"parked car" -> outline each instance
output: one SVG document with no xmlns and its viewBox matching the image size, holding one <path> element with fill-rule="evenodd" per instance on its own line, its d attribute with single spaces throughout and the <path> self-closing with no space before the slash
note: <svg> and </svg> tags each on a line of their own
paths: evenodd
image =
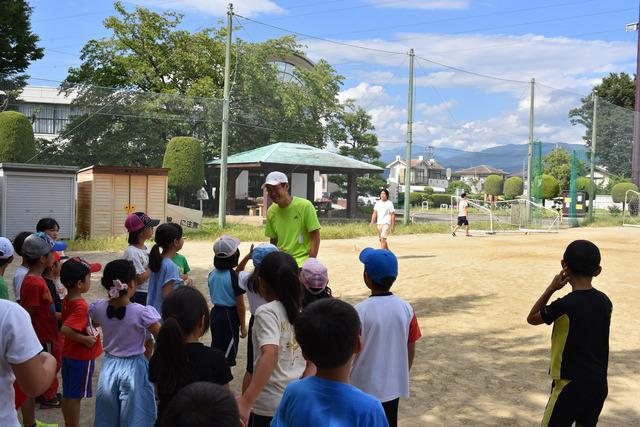
<svg viewBox="0 0 640 427">
<path fill-rule="evenodd" d="M 359 204 L 368 205 L 374 205 L 379 199 L 379 197 L 375 197 L 370 195 L 359 195 L 357 200 Z"/>
</svg>

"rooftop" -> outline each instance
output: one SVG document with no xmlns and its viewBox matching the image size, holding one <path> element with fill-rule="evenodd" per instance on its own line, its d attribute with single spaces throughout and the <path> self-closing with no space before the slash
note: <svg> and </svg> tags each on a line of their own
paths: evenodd
<svg viewBox="0 0 640 427">
<path fill-rule="evenodd" d="M 509 175 L 509 173 L 503 170 L 486 165 L 481 165 L 468 168 L 455 171 L 455 175 L 489 175 L 493 174 L 502 175 Z"/>
</svg>

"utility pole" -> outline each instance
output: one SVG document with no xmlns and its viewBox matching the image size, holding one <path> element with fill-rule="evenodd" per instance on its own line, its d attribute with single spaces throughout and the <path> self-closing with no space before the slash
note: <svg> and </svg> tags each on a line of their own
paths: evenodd
<svg viewBox="0 0 640 427">
<path fill-rule="evenodd" d="M 229 127 L 230 82 L 231 45 L 232 39 L 233 4 L 229 3 L 227 14 L 227 32 L 225 58 L 224 83 L 224 88 L 223 97 L 224 95 L 222 126 L 221 157 L 220 168 L 219 201 L 219 215 L 218 222 L 220 227 L 224 228 L 226 224 L 227 178 L 228 173 L 227 168 L 228 135 Z"/>
<path fill-rule="evenodd" d="M 639 22 L 627 24 L 626 31 L 634 31 L 638 32 L 636 67 L 636 85 L 635 102 L 634 125 L 634 139 L 632 153 L 632 182 L 637 185 L 640 183 L 640 172 L 639 168 L 640 156 L 640 9 L 639 11 Z"/>
<path fill-rule="evenodd" d="M 535 94 L 535 80 L 533 77 L 531 80 L 530 108 L 529 121 L 529 146 L 527 164 L 527 198 L 531 203 L 533 196 L 533 190 L 531 169 L 532 169 L 533 154 L 534 132 L 534 116 Z"/>
<path fill-rule="evenodd" d="M 590 163 L 589 209 L 589 222 L 593 222 L 595 218 L 594 204 L 595 192 L 596 187 L 594 181 L 595 163 L 596 153 L 597 131 L 597 110 L 598 100 L 597 93 L 594 89 L 592 96 L 594 103 L 593 109 L 592 130 L 592 135 Z"/>
<path fill-rule="evenodd" d="M 410 198 L 411 176 L 412 124 L 413 126 L 413 92 L 414 56 L 414 50 L 410 48 L 409 55 L 409 82 L 408 105 L 407 135 L 406 158 L 404 196 L 404 209 L 403 224 L 408 226 L 410 217 Z"/>
</svg>

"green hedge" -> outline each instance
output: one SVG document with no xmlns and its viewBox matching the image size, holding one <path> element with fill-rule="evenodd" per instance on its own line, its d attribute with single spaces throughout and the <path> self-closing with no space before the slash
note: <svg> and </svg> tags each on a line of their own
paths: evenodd
<svg viewBox="0 0 640 427">
<path fill-rule="evenodd" d="M 522 178 L 514 176 L 507 179 L 504 183 L 504 194 L 507 199 L 513 199 L 523 194 L 523 182 Z"/>
<path fill-rule="evenodd" d="M 590 178 L 586 177 L 579 177 L 576 182 L 578 191 L 584 191 L 587 193 L 587 197 L 589 198 L 591 193 L 590 189 L 591 190 L 595 190 L 595 185 L 591 185 L 591 181 Z M 594 191 L 594 198 L 595 196 L 596 191 Z"/>
<path fill-rule="evenodd" d="M 625 199 L 625 195 L 628 190 L 638 191 L 638 187 L 632 183 L 620 183 L 613 186 L 611 193 L 613 201 L 617 203 L 624 203 Z"/>
<path fill-rule="evenodd" d="M 441 204 L 445 204 L 449 206 L 451 205 L 451 195 L 447 194 L 433 194 L 430 199 L 431 199 L 432 206 L 435 208 L 439 208 Z"/>
<path fill-rule="evenodd" d="M 551 199 L 556 197 L 560 194 L 559 181 L 554 177 L 550 175 L 544 174 L 542 176 L 542 192 L 541 197 L 544 199 Z"/>
<path fill-rule="evenodd" d="M 483 186 L 484 192 L 489 195 L 496 196 L 500 196 L 503 192 L 503 186 L 504 182 L 502 177 L 498 175 L 488 175 L 485 179 Z"/>
<path fill-rule="evenodd" d="M 168 185 L 175 190 L 178 196 L 180 205 L 183 205 L 186 196 L 192 194 L 202 187 L 204 179 L 204 161 L 202 145 L 199 140 L 191 137 L 174 137 L 168 142 L 165 152 L 163 163 L 163 167 L 170 169 L 168 177 Z"/>
<path fill-rule="evenodd" d="M 13 111 L 0 112 L 0 163 L 5 162 L 16 162 L 23 163 L 31 160 L 36 154 L 36 146 L 32 126 L 30 120 L 23 114 Z"/>
</svg>

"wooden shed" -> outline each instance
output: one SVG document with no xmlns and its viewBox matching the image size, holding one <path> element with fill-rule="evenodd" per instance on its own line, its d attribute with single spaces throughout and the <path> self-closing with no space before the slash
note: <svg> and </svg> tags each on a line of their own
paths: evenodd
<svg viewBox="0 0 640 427">
<path fill-rule="evenodd" d="M 165 222 L 166 216 L 168 169 L 158 168 L 145 168 L 110 166 L 91 166 L 80 170 L 77 174 L 78 196 L 78 219 L 77 224 L 78 234 L 85 237 L 108 236 L 120 235 L 126 232 L 124 225 L 125 219 L 130 212 L 141 211 L 146 213 L 152 218 Z"/>
<path fill-rule="evenodd" d="M 35 231 L 38 220 L 44 217 L 54 217 L 60 226 L 60 237 L 64 239 L 75 239 L 76 211 L 75 207 L 76 185 L 76 167 L 31 164 L 7 163 L 0 163 L 0 235 L 12 238 L 21 231 Z"/>
</svg>

